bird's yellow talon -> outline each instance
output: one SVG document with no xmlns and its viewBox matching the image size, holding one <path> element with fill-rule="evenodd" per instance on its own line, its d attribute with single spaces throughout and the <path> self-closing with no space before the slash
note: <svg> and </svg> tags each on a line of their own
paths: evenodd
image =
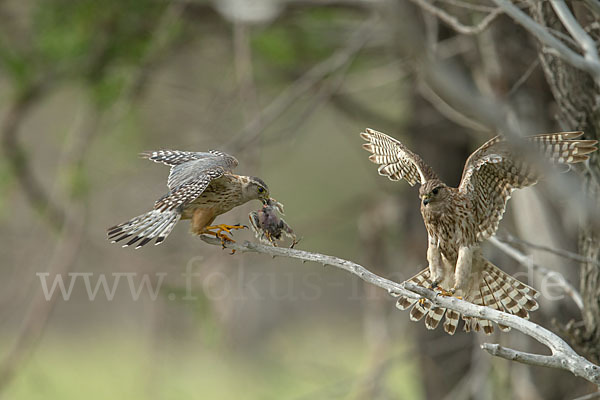
<svg viewBox="0 0 600 400">
<path fill-rule="evenodd" d="M 225 233 L 232 234 L 232 230 L 243 229 L 247 226 L 236 224 L 238 225 L 234 225 L 220 224 L 219 225 L 209 226 L 204 229 L 204 233 L 215 235 L 215 237 L 220 238 L 222 242 L 223 248 L 225 241 L 234 242 L 236 241 Z"/>
<path fill-rule="evenodd" d="M 221 239 L 222 248 L 226 248 L 225 247 L 226 242 L 235 243 L 235 240 L 226 233 L 232 234 L 232 230 L 247 228 L 242 225 L 231 225 L 221 224 L 213 226 L 209 226 L 204 229 L 204 233 L 214 235 L 216 238 Z M 231 254 L 236 253 L 233 249 Z"/>
<path fill-rule="evenodd" d="M 231 233 L 232 230 L 236 230 L 248 228 L 244 225 L 236 224 L 237 225 L 218 224 L 220 225 L 209 226 L 203 229 L 206 231 L 217 230 L 218 233 L 224 232 Z M 208 233 L 213 233 L 214 235 L 214 232 L 210 232 Z"/>
<path fill-rule="evenodd" d="M 453 297 L 455 292 L 453 289 L 448 291 L 444 289 L 440 286 L 438 286 L 434 289 L 438 291 L 440 295 L 448 297 Z"/>
<path fill-rule="evenodd" d="M 461 300 L 464 298 L 461 296 L 455 296 L 456 290 L 455 288 L 448 290 L 443 289 L 441 286 L 438 286 L 434 289 L 439 292 L 440 295 L 448 297 L 454 297 Z"/>
</svg>

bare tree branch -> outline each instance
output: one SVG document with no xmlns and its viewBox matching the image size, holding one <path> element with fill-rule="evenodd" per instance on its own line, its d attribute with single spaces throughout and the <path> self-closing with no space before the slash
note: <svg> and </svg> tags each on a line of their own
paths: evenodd
<svg viewBox="0 0 600 400">
<path fill-rule="evenodd" d="M 576 67 L 590 73 L 598 84 L 600 84 L 600 62 L 595 44 L 591 38 L 579 24 L 567 7 L 563 0 L 550 0 L 553 8 L 569 32 L 584 51 L 584 57 L 571 49 L 548 31 L 548 29 L 537 23 L 524 12 L 511 2 L 507 0 L 492 0 L 498 7 L 484 18 L 477 26 L 471 27 L 460 23 L 456 17 L 437 7 L 425 0 L 409 0 L 431 13 L 460 33 L 467 34 L 477 34 L 485 30 L 496 17 L 503 12 L 507 14 L 531 33 L 541 42 L 555 51 L 557 55 Z"/>
<path fill-rule="evenodd" d="M 498 344 L 484 343 L 480 347 L 492 355 L 525 364 L 545 367 L 557 368 L 562 369 L 562 360 L 552 355 L 542 355 L 524 352 L 504 347 Z"/>
<path fill-rule="evenodd" d="M 550 0 L 552 7 L 567 30 L 583 50 L 585 59 L 592 63 L 600 64 L 600 59 L 599 61 L 596 45 L 593 39 L 588 35 L 575 18 L 563 0 Z"/>
<path fill-rule="evenodd" d="M 463 8 L 474 11 L 485 12 L 490 12 L 495 10 L 495 8 L 490 6 L 481 5 L 475 4 L 473 4 L 469 2 L 458 0 L 440 0 L 443 2 L 451 5 L 457 7 Z"/>
<path fill-rule="evenodd" d="M 429 86 L 427 81 L 423 80 L 419 80 L 417 87 L 420 94 L 441 114 L 451 121 L 457 124 L 473 131 L 486 132 L 490 130 L 487 127 L 481 124 L 477 121 L 462 113 L 455 109 L 442 98 Z"/>
<path fill-rule="evenodd" d="M 322 108 L 322 105 L 332 98 L 342 86 L 346 77 L 350 64 L 348 64 L 337 72 L 337 76 L 331 78 L 324 81 L 320 87 L 316 91 L 309 105 L 283 129 L 278 134 L 275 139 L 268 141 L 263 141 L 263 144 L 272 144 L 279 141 L 286 140 L 293 136 L 303 127 L 306 122 L 310 120 L 310 116 L 317 111 Z"/>
<path fill-rule="evenodd" d="M 280 117 L 300 98 L 332 73 L 338 70 L 352 60 L 354 56 L 363 47 L 370 37 L 370 33 L 377 25 L 375 19 L 370 18 L 359 27 L 350 38 L 345 46 L 328 58 L 315 66 L 308 71 L 288 87 L 267 106 L 251 120 L 241 132 L 233 137 L 225 147 L 229 148 L 232 152 L 236 152 L 247 147 L 249 143 L 252 143 L 264 128 L 272 123 Z"/>
<path fill-rule="evenodd" d="M 485 17 L 484 17 L 480 23 L 474 26 L 463 25 L 456 17 L 437 7 L 425 0 L 410 0 L 428 12 L 434 15 L 447 24 L 459 33 L 469 35 L 475 35 L 480 33 L 489 27 L 489 26 L 503 11 L 499 8 L 495 8 Z"/>
<path fill-rule="evenodd" d="M 413 299 L 425 298 L 432 302 L 433 306 L 454 310 L 465 316 L 483 318 L 515 329 L 545 345 L 551 350 L 551 356 L 523 353 L 528 355 L 519 357 L 515 361 L 537 366 L 546 366 L 566 370 L 595 384 L 600 386 L 600 367 L 580 356 L 562 339 L 550 331 L 532 322 L 514 315 L 477 305 L 452 297 L 441 296 L 435 291 L 407 282 L 400 284 L 379 276 L 373 273 L 362 266 L 353 262 L 336 257 L 301 250 L 266 246 L 246 241 L 242 243 L 226 243 L 225 247 L 241 252 L 252 252 L 270 255 L 274 257 L 279 256 L 320 263 L 324 266 L 330 265 L 347 271 L 370 283 L 386 290 L 391 294 L 397 296 L 401 295 Z M 221 246 L 221 240 L 204 235 L 199 237 L 207 243 Z M 495 348 L 490 344 L 484 344 L 483 348 L 494 355 L 489 349 Z M 517 350 L 506 349 L 497 356 L 500 356 Z"/>
<path fill-rule="evenodd" d="M 588 6 L 591 11 L 599 15 L 600 15 L 600 1 L 598 0 L 584 0 L 585 4 Z"/>
<path fill-rule="evenodd" d="M 65 211 L 52 202 L 49 195 L 33 172 L 24 149 L 19 143 L 18 136 L 19 129 L 31 110 L 43 97 L 48 88 L 43 83 L 33 84 L 14 100 L 14 102 L 10 105 L 0 129 L 3 152 L 27 200 L 34 210 L 38 211 L 55 231 L 60 231 L 65 215 Z"/>
<path fill-rule="evenodd" d="M 556 51 L 556 55 L 560 57 L 575 67 L 588 72 L 599 85 L 600 83 L 600 63 L 586 53 L 586 57 L 581 56 L 567 46 L 554 36 L 550 34 L 546 28 L 537 23 L 525 13 L 508 0 L 492 0 L 497 6 L 501 8 L 512 18 L 537 38 L 540 42 Z"/>
<path fill-rule="evenodd" d="M 500 242 L 522 245 L 534 249 L 539 250 L 553 254 L 563 258 L 572 260 L 578 262 L 583 262 L 592 263 L 596 265 L 600 266 L 600 261 L 581 255 L 581 254 L 562 249 L 557 249 L 550 247 L 532 243 L 516 237 L 512 235 L 504 233 L 502 237 L 495 236 Z"/>
<path fill-rule="evenodd" d="M 253 74 L 254 67 L 252 57 L 252 50 L 250 45 L 251 31 L 250 26 L 237 20 L 233 25 L 232 37 L 233 45 L 234 64 L 239 95 L 244 121 L 250 121 L 252 115 L 260 115 L 258 107 L 259 106 Z M 261 130 L 260 117 L 257 123 L 257 130 Z"/>
<path fill-rule="evenodd" d="M 519 89 L 529 78 L 533 72 L 538 66 L 540 63 L 539 58 L 536 57 L 535 59 L 530 65 L 520 78 L 515 82 L 508 92 L 506 96 L 507 97 L 509 98 L 516 93 Z"/>
</svg>

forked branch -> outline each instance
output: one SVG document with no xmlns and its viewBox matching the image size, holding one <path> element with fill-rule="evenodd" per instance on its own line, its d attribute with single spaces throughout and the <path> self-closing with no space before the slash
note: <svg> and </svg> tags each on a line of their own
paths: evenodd
<svg viewBox="0 0 600 400">
<path fill-rule="evenodd" d="M 492 309 L 488 307 L 478 306 L 456 298 L 441 296 L 435 291 L 407 282 L 401 284 L 376 275 L 364 267 L 356 263 L 332 256 L 295 249 L 267 246 L 246 241 L 240 243 L 226 243 L 224 247 L 241 252 L 252 252 L 270 255 L 274 257 L 279 256 L 314 262 L 339 268 L 357 276 L 366 282 L 387 290 L 391 295 L 401 295 L 412 299 L 425 298 L 431 301 L 434 306 L 455 310 L 465 316 L 483 318 L 515 329 L 534 339 L 548 347 L 552 351 L 550 355 L 531 354 L 503 347 L 496 344 L 485 343 L 481 346 L 492 355 L 530 365 L 550 367 L 566 370 L 595 384 L 600 386 L 600 367 L 580 356 L 562 339 L 550 331 L 532 322 L 514 315 Z M 209 244 L 221 246 L 221 240 L 204 235 L 200 239 Z"/>
</svg>

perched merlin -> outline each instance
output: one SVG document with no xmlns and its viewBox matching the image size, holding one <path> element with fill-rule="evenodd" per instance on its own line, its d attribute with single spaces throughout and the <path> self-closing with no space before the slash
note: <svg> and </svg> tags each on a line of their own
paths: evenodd
<svg viewBox="0 0 600 400">
<path fill-rule="evenodd" d="M 528 312 L 538 309 L 537 291 L 505 273 L 483 257 L 480 247 L 481 243 L 495 233 L 505 210 L 506 204 L 513 190 L 535 184 L 539 176 L 539 169 L 530 162 L 526 162 L 526 153 L 514 149 L 501 135 L 491 139 L 470 155 L 465 165 L 460 183 L 456 189 L 443 183 L 426 163 L 397 140 L 377 131 L 368 129 L 360 135 L 368 142 L 362 146 L 371 153 L 370 160 L 380 165 L 378 172 L 392 180 L 404 179 L 412 185 L 420 183 L 421 213 L 428 233 L 427 268 L 408 280 L 414 283 L 435 288 L 447 295 L 455 295 L 475 304 L 487 306 L 525 318 L 529 316 Z M 597 150 L 595 140 L 580 140 L 581 132 L 565 132 L 525 137 L 529 145 L 551 161 L 560 164 L 578 163 L 589 159 L 588 154 Z M 410 314 L 411 320 L 418 321 L 424 317 L 427 329 L 435 329 L 445 314 L 444 330 L 450 334 L 454 334 L 458 325 L 460 314 L 454 311 L 436 307 L 426 300 L 416 301 L 400 296 L 396 305 L 401 309 L 412 307 Z M 482 329 L 487 334 L 492 334 L 493 328 L 490 321 L 462 316 L 465 331 Z M 504 326 L 498 326 L 502 330 L 509 330 Z"/>
<path fill-rule="evenodd" d="M 108 239 L 114 243 L 129 239 L 122 247 L 134 245 L 139 248 L 156 238 L 155 245 L 160 244 L 169 234 L 180 219 L 191 219 L 191 232 L 195 234 L 210 234 L 224 241 L 234 241 L 228 234 L 231 230 L 245 228 L 241 225 L 229 225 L 223 224 L 211 226 L 216 217 L 251 200 L 260 200 L 265 204 L 269 198 L 269 191 L 266 183 L 259 178 L 232 174 L 232 170 L 239 164 L 234 157 L 219 151 L 212 150 L 208 152 L 192 152 L 172 150 L 160 150 L 158 151 L 141 153 L 142 157 L 171 167 L 167 183 L 169 192 L 155 202 L 153 210 L 108 229 Z"/>
</svg>

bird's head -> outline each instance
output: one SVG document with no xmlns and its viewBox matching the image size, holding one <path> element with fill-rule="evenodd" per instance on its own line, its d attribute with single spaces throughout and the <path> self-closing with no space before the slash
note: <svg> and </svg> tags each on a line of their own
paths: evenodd
<svg viewBox="0 0 600 400">
<path fill-rule="evenodd" d="M 448 197 L 449 193 L 448 188 L 445 184 L 438 180 L 430 180 L 421 186 L 419 190 L 419 196 L 422 202 L 422 206 L 434 207 L 439 204 Z"/>
<path fill-rule="evenodd" d="M 263 202 L 263 204 L 267 204 L 269 197 L 269 190 L 267 185 L 262 179 L 255 177 L 249 177 L 248 181 L 244 183 L 243 188 L 243 194 L 244 198 L 248 200 L 252 200 L 256 199 Z"/>
<path fill-rule="evenodd" d="M 273 210 L 277 210 L 281 215 L 285 215 L 284 211 L 284 207 L 282 203 L 279 202 L 273 198 L 269 198 L 266 202 L 264 202 L 263 208 L 266 209 Z"/>
</svg>

